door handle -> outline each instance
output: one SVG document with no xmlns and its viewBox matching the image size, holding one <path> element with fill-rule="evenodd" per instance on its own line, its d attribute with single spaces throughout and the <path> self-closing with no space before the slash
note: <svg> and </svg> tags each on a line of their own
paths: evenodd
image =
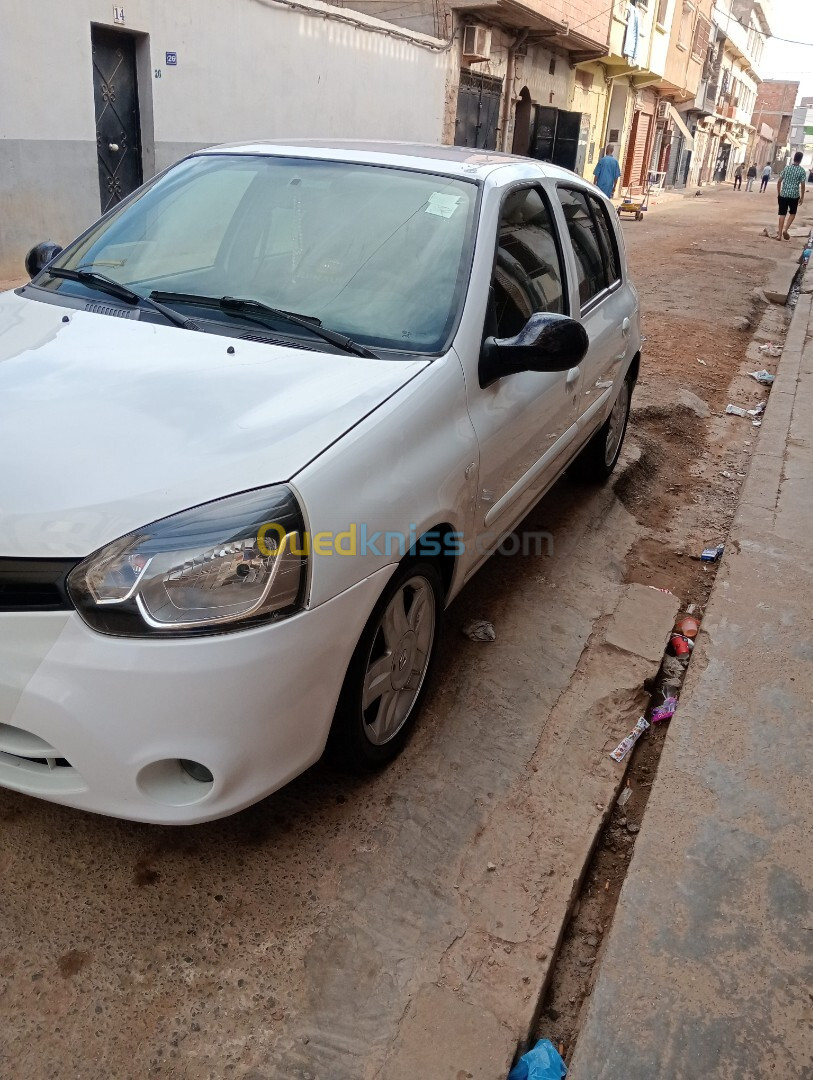
<svg viewBox="0 0 813 1080">
<path fill-rule="evenodd" d="M 568 388 L 572 387 L 578 380 L 580 375 L 580 367 L 576 366 L 568 370 L 566 380 L 566 384 Z"/>
<path fill-rule="evenodd" d="M 109 148 L 111 152 L 117 152 L 119 149 L 119 144 L 112 142 L 109 143 Z"/>
<path fill-rule="evenodd" d="M 629 333 L 631 325 L 629 317 L 625 317 L 622 323 L 621 327 L 622 333 L 627 334 Z"/>
</svg>

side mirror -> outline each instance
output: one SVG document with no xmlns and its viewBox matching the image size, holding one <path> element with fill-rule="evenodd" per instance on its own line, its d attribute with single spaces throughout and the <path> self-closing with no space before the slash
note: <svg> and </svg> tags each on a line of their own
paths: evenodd
<svg viewBox="0 0 813 1080">
<path fill-rule="evenodd" d="M 565 371 L 579 364 L 586 354 L 589 346 L 589 338 L 582 324 L 569 317 L 554 313 L 540 312 L 532 315 L 523 329 L 514 338 L 487 337 L 483 344 L 480 363 L 480 386 L 484 387 L 504 376 L 524 371 L 553 372 Z"/>
<path fill-rule="evenodd" d="M 25 267 L 30 279 L 36 277 L 63 249 L 59 244 L 47 241 L 34 246 L 25 257 Z"/>
</svg>

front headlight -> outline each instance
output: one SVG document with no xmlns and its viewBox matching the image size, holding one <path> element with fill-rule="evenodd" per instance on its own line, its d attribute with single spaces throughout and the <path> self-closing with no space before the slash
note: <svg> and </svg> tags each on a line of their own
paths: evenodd
<svg viewBox="0 0 813 1080">
<path fill-rule="evenodd" d="M 87 558 L 68 577 L 68 592 L 84 620 L 95 630 L 118 635 L 178 636 L 234 630 L 289 614 L 301 608 L 306 583 L 306 548 L 303 516 L 292 491 L 285 485 L 246 492 L 193 508 L 155 522 L 110 543 Z"/>
</svg>

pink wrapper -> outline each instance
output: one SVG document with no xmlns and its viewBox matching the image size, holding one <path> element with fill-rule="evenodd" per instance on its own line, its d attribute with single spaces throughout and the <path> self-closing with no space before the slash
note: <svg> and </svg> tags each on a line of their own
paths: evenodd
<svg viewBox="0 0 813 1080">
<path fill-rule="evenodd" d="M 672 718 L 676 712 L 677 704 L 677 700 L 673 695 L 665 698 L 662 704 L 653 709 L 651 716 L 652 723 L 658 723 Z"/>
<path fill-rule="evenodd" d="M 618 762 L 623 760 L 646 729 L 650 727 L 649 722 L 642 716 L 636 724 L 632 732 L 626 737 L 622 741 L 610 754 L 611 758 Z"/>
</svg>

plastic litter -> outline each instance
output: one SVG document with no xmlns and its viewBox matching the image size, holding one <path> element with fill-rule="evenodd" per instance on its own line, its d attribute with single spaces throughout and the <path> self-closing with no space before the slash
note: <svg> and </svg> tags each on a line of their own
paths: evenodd
<svg viewBox="0 0 813 1080">
<path fill-rule="evenodd" d="M 509 1073 L 508 1080 L 560 1080 L 567 1075 L 567 1067 L 552 1042 L 548 1039 L 542 1039 L 530 1051 L 523 1055 Z"/>
<path fill-rule="evenodd" d="M 765 411 L 765 407 L 766 407 L 764 402 L 760 402 L 752 409 L 747 410 L 747 415 L 754 417 L 761 416 Z"/>
<path fill-rule="evenodd" d="M 783 347 L 772 343 L 767 343 L 759 346 L 759 351 L 770 357 L 777 358 L 781 355 Z"/>
<path fill-rule="evenodd" d="M 663 658 L 661 669 L 664 679 L 664 687 L 667 683 L 674 684 L 676 688 L 680 685 L 684 676 L 684 664 L 680 659 L 667 654 Z"/>
<path fill-rule="evenodd" d="M 754 372 L 748 372 L 749 376 L 764 385 L 770 385 L 774 382 L 775 376 L 769 373 L 766 369 Z"/>
<path fill-rule="evenodd" d="M 699 630 L 699 622 L 689 614 L 679 619 L 675 624 L 675 632 L 689 638 L 695 638 Z"/>
<path fill-rule="evenodd" d="M 462 633 L 472 641 L 487 642 L 491 642 L 496 640 L 496 633 L 493 624 L 485 620 L 478 619 L 468 621 L 462 628 Z"/>
<path fill-rule="evenodd" d="M 708 366 L 706 361 L 700 358 L 697 358 L 697 362 L 702 365 L 704 366 Z"/>
<path fill-rule="evenodd" d="M 726 408 L 725 413 L 729 415 L 736 415 L 744 418 L 747 414 L 747 410 L 729 403 Z"/>
<path fill-rule="evenodd" d="M 756 427 L 760 427 L 762 425 L 762 421 L 758 419 L 756 419 L 752 421 L 752 426 Z"/>
<path fill-rule="evenodd" d="M 651 719 L 651 723 L 658 723 L 670 719 L 674 716 L 677 706 L 677 698 L 670 695 L 665 698 L 663 703 L 652 710 Z"/>
<path fill-rule="evenodd" d="M 621 762 L 626 756 L 646 729 L 650 727 L 649 722 L 641 716 L 630 734 L 624 738 L 618 746 L 608 755 L 617 762 Z"/>
<path fill-rule="evenodd" d="M 629 787 L 625 787 L 619 796 L 617 800 L 617 805 L 622 808 L 629 800 L 632 794 L 632 789 Z"/>
<path fill-rule="evenodd" d="M 711 548 L 711 547 L 703 549 L 701 556 L 701 560 L 705 562 L 715 562 L 722 556 L 724 549 L 724 545 L 718 545 L 717 547 Z"/>
<path fill-rule="evenodd" d="M 669 643 L 675 657 L 688 657 L 692 650 L 694 643 L 689 639 L 680 634 L 674 633 L 670 638 Z"/>
</svg>

